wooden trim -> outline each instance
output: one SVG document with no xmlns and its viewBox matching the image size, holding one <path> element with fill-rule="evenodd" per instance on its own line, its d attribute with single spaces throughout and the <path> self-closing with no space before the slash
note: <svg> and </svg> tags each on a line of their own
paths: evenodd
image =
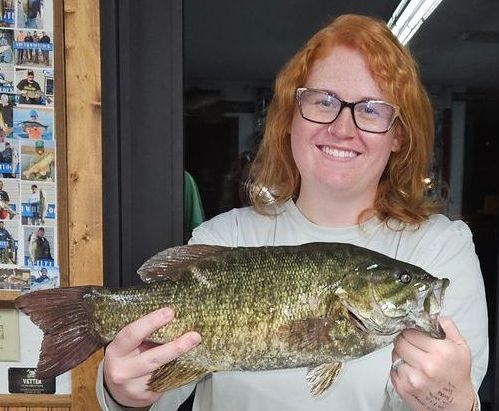
<svg viewBox="0 0 499 411">
<path fill-rule="evenodd" d="M 34 407 L 42 405 L 48 407 L 71 407 L 71 395 L 59 395 L 37 394 L 0 394 L 0 403 L 2 407 Z"/>
<path fill-rule="evenodd" d="M 60 282 L 61 286 L 69 286 L 69 252 L 68 241 L 69 237 L 68 202 L 67 162 L 66 111 L 66 95 L 65 64 L 64 7 L 63 0 L 54 0 L 53 6 L 54 10 L 54 42 L 55 46 L 54 55 L 55 89 L 55 110 L 54 115 L 57 132 L 56 136 L 57 178 L 57 206 L 58 228 L 58 262 L 60 269 Z"/>
<path fill-rule="evenodd" d="M 89 284 L 101 285 L 103 280 L 102 190 L 101 84 L 100 43 L 100 7 L 99 0 L 63 0 L 64 10 L 64 38 L 65 88 L 67 174 L 61 177 L 67 181 L 67 219 L 68 235 L 66 244 L 68 250 L 69 286 Z M 99 409 L 95 389 L 95 379 L 97 366 L 103 354 L 98 353 L 72 371 L 72 410 Z"/>
<path fill-rule="evenodd" d="M 7 291 L 4 290 L 0 291 L 0 308 L 14 308 L 14 304 L 13 300 L 18 296 L 21 295 L 21 292 L 12 290 L 13 291 Z"/>
</svg>

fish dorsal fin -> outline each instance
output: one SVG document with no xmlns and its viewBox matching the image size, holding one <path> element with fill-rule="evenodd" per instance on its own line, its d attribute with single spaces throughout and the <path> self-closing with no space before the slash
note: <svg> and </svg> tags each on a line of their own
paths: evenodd
<svg viewBox="0 0 499 411">
<path fill-rule="evenodd" d="M 231 249 L 230 247 L 198 244 L 200 245 L 184 245 L 170 248 L 158 253 L 146 261 L 137 271 L 142 281 L 149 283 L 156 281 L 167 280 L 179 280 L 182 276 L 183 271 L 195 260 L 210 257 Z"/>
<path fill-rule="evenodd" d="M 210 371 L 186 362 L 175 360 L 162 366 L 154 371 L 148 384 L 150 390 L 158 392 L 175 389 L 192 382 L 197 381 L 210 372 Z"/>
<path fill-rule="evenodd" d="M 308 384 L 312 395 L 315 396 L 319 396 L 323 394 L 337 379 L 344 365 L 342 362 L 335 362 L 331 363 L 322 364 L 313 368 L 310 368 L 307 373 L 306 378 Z"/>
</svg>

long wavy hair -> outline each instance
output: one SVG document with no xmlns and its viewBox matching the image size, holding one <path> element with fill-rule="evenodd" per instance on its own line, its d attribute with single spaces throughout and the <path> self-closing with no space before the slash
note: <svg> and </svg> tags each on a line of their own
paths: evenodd
<svg viewBox="0 0 499 411">
<path fill-rule="evenodd" d="M 291 123 L 297 107 L 295 96 L 296 89 L 305 84 L 314 62 L 326 56 L 334 46 L 342 45 L 356 49 L 364 55 L 370 70 L 379 87 L 392 102 L 400 107 L 400 114 L 393 126 L 400 142 L 400 150 L 391 154 L 379 183 L 373 209 L 385 223 L 392 218 L 410 224 L 419 224 L 437 209 L 436 205 L 425 197 L 425 178 L 431 158 L 434 132 L 433 110 L 428 96 L 422 84 L 418 68 L 409 51 L 403 47 L 383 21 L 372 17 L 356 15 L 344 15 L 335 19 L 311 38 L 301 50 L 296 53 L 280 72 L 276 79 L 273 99 L 268 110 L 264 135 L 250 173 L 250 179 L 253 190 L 249 193 L 252 205 L 261 213 L 268 214 L 268 195 L 262 195 L 261 189 L 273 193 L 273 204 L 281 204 L 298 195 L 300 187 L 300 175 L 292 155 L 290 136 Z M 364 214 L 369 210 L 364 210 L 359 217 L 359 223 Z"/>
</svg>

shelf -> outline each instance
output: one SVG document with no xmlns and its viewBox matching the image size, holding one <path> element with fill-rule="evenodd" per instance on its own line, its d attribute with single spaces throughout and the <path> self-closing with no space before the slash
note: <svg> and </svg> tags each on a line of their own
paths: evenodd
<svg viewBox="0 0 499 411">
<path fill-rule="evenodd" d="M 0 308 L 14 308 L 14 301 L 20 294 L 21 296 L 21 291 L 13 290 L 0 290 Z"/>
</svg>

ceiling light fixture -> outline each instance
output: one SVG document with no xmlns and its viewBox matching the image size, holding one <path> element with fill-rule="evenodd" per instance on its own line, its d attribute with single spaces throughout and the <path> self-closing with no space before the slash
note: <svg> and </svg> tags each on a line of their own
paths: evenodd
<svg viewBox="0 0 499 411">
<path fill-rule="evenodd" d="M 389 21 L 388 26 L 403 45 L 407 44 L 423 23 L 431 14 L 441 2 L 443 0 L 402 0 L 397 7 Z"/>
</svg>

